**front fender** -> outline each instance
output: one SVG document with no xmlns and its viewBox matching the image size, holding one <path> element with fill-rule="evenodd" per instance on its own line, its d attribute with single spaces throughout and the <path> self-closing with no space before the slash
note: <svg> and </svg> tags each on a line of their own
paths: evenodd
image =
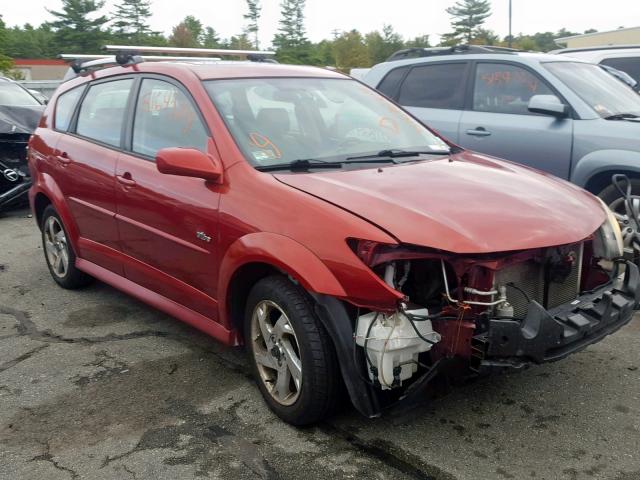
<svg viewBox="0 0 640 480">
<path fill-rule="evenodd" d="M 234 242 L 228 249 L 221 262 L 218 281 L 219 289 L 218 299 L 221 303 L 220 316 L 223 325 L 230 325 L 228 298 L 228 288 L 235 272 L 244 265 L 252 263 L 263 263 L 271 265 L 286 273 L 301 284 L 307 291 L 330 296 L 342 298 L 347 295 L 343 287 L 324 263 L 311 251 L 304 246 L 289 237 L 274 233 L 262 232 L 245 235 Z"/>
<path fill-rule="evenodd" d="M 619 150 L 609 149 L 607 150 L 601 150 L 590 153 L 581 158 L 576 164 L 571 175 L 571 182 L 581 187 L 585 187 L 589 181 L 593 176 L 606 171 L 623 171 L 640 173 L 640 152 L 628 150 Z"/>
</svg>

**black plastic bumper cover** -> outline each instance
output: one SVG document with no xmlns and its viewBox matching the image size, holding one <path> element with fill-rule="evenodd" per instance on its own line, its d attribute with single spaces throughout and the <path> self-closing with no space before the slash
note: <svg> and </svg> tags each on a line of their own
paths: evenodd
<svg viewBox="0 0 640 480">
<path fill-rule="evenodd" d="M 484 358 L 477 369 L 481 372 L 504 368 L 518 368 L 532 362 L 539 363 L 559 360 L 596 342 L 627 324 L 640 304 L 640 275 L 637 265 L 627 261 L 623 280 L 614 281 L 589 293 L 583 294 L 574 301 L 546 311 L 539 303 L 532 301 L 525 319 L 520 321 L 505 319 L 490 319 L 488 331 L 474 338 L 477 345 L 484 345 Z"/>
</svg>

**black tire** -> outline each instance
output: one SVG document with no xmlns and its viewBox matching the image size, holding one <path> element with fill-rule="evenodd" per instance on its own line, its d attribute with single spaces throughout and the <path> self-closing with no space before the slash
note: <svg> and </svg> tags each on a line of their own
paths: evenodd
<svg viewBox="0 0 640 480">
<path fill-rule="evenodd" d="M 334 348 L 329 336 L 313 311 L 312 301 L 302 289 L 283 276 L 273 275 L 262 279 L 256 283 L 249 295 L 246 307 L 244 327 L 244 337 L 248 355 L 257 384 L 266 402 L 272 411 L 286 422 L 298 426 L 313 424 L 325 418 L 333 412 L 340 398 L 340 385 L 341 379 Z M 301 363 L 302 381 L 295 402 L 290 405 L 284 405 L 277 401 L 261 376 L 260 368 L 255 356 L 256 344 L 260 342 L 261 333 L 252 338 L 252 325 L 254 312 L 259 304 L 266 301 L 274 303 L 286 316 L 294 332 Z"/>
<path fill-rule="evenodd" d="M 52 205 L 48 205 L 43 211 L 41 225 L 42 243 L 46 262 L 52 277 L 57 284 L 66 289 L 76 289 L 84 287 L 92 282 L 93 278 L 87 274 L 77 269 L 75 265 L 76 256 L 72 246 L 68 241 L 68 235 L 61 218 L 55 209 Z M 64 234 L 64 247 L 59 248 L 66 248 L 66 254 L 68 255 L 67 266 L 63 272 L 56 272 L 48 254 L 47 237 L 47 230 L 49 223 L 53 221 L 57 223 Z"/>
<path fill-rule="evenodd" d="M 601 191 L 598 195 L 604 202 L 606 204 L 610 206 L 614 201 L 621 197 L 620 193 L 618 191 L 613 184 L 609 184 L 608 186 Z M 632 187 L 632 195 L 636 196 L 640 196 L 640 178 L 630 178 L 630 182 Z"/>
</svg>

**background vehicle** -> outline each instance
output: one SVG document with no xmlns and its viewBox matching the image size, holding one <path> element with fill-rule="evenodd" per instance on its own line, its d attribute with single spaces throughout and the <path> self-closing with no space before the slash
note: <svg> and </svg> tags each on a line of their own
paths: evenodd
<svg viewBox="0 0 640 480">
<path fill-rule="evenodd" d="M 561 359 L 628 324 L 640 298 L 640 275 L 635 264 L 621 260 L 623 239 L 615 216 L 601 200 L 567 182 L 449 144 L 377 92 L 337 72 L 317 68 L 250 63 L 146 63 L 124 55 L 121 66 L 99 70 L 64 83 L 51 101 L 30 143 L 30 166 L 35 176 L 29 199 L 41 231 L 45 258 L 53 279 L 63 288 L 80 288 L 96 277 L 196 327 L 228 345 L 245 344 L 260 390 L 271 409 L 288 422 L 300 425 L 315 422 L 329 414 L 336 405 L 342 381 L 358 411 L 373 418 L 394 405 L 421 397 L 436 375 L 477 375 Z"/>
<path fill-rule="evenodd" d="M 611 202 L 615 197 L 609 182 L 613 173 L 625 173 L 634 180 L 634 194 L 640 190 L 640 130 L 640 96 L 597 66 L 565 56 L 507 51 L 497 51 L 483 47 L 426 50 L 406 53 L 418 57 L 385 62 L 374 67 L 365 75 L 363 81 L 379 90 L 405 107 L 423 121 L 457 144 L 469 149 L 511 160 L 546 171 L 581 186 Z"/>
<path fill-rule="evenodd" d="M 640 84 L 640 45 L 624 45 L 622 46 L 608 46 L 596 47 L 574 48 L 555 50 L 548 53 L 565 55 L 570 57 L 597 64 L 612 67 L 616 69 L 627 73 Z"/>
<path fill-rule="evenodd" d="M 30 186 L 30 180 L 26 160 L 26 153 L 27 143 L 31 134 L 35 129 L 44 108 L 39 100 L 27 90 L 12 80 L 0 77 L 0 211 L 27 202 L 27 193 Z"/>
</svg>

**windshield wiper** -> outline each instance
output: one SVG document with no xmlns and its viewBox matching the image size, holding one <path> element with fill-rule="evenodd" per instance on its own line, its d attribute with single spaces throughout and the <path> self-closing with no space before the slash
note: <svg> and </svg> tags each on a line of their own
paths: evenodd
<svg viewBox="0 0 640 480">
<path fill-rule="evenodd" d="M 380 151 L 375 154 L 362 155 L 360 156 L 347 157 L 346 161 L 351 163 L 355 160 L 391 158 L 392 159 L 406 157 L 413 157 L 423 155 L 449 155 L 454 152 L 450 150 L 434 150 L 412 151 L 397 149 L 386 149 Z"/>
<path fill-rule="evenodd" d="M 603 118 L 606 120 L 620 120 L 635 119 L 640 118 L 640 116 L 636 114 L 630 113 L 616 113 L 618 114 L 613 114 Z"/>
<path fill-rule="evenodd" d="M 338 168 L 342 168 L 342 162 L 331 162 L 312 159 L 297 159 L 297 160 L 269 165 L 255 166 L 256 170 L 265 172 L 266 171 L 284 170 L 301 171 L 305 171 L 314 168 L 326 168 L 331 169 Z"/>
</svg>

